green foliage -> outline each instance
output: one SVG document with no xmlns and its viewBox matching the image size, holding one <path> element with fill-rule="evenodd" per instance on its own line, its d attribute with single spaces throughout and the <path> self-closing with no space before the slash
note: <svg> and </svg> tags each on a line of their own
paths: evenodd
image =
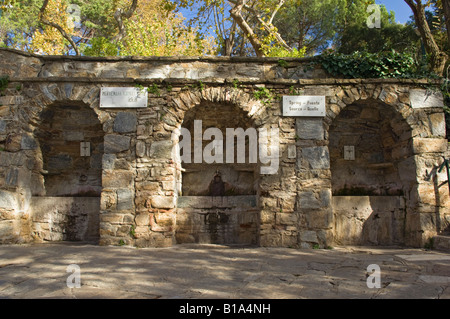
<svg viewBox="0 0 450 319">
<path fill-rule="evenodd" d="M 417 78 L 425 76 L 432 77 L 434 76 L 422 68 L 414 59 L 412 55 L 405 53 L 401 54 L 393 50 L 389 52 L 372 53 L 362 52 L 355 52 L 349 55 L 339 54 L 326 54 L 319 57 L 318 61 L 326 71 L 334 76 L 342 76 L 346 78 Z"/>
<path fill-rule="evenodd" d="M 240 88 L 241 86 L 240 81 L 237 79 L 233 79 L 232 84 L 233 88 L 236 89 Z"/>
<path fill-rule="evenodd" d="M 124 240 L 122 239 L 120 239 L 119 242 L 119 246 L 124 246 L 126 244 Z"/>
<path fill-rule="evenodd" d="M 130 19 L 123 19 L 126 35 L 118 41 L 118 25 L 115 16 L 119 9 L 123 12 L 130 7 L 131 0 L 50 0 L 60 2 L 67 6 L 74 3 L 81 9 L 69 33 L 77 44 L 82 54 L 90 56 L 108 56 L 129 55 L 148 56 L 205 55 L 213 52 L 234 55 L 254 55 L 245 32 L 232 19 L 229 12 L 235 5 L 235 1 L 215 0 L 139 0 L 137 8 Z M 285 0 L 283 5 L 276 9 L 280 1 L 268 0 L 248 2 L 242 13 L 257 39 L 261 41 L 265 57 L 300 57 L 314 55 L 321 52 L 331 45 L 340 53 L 350 54 L 355 51 L 373 52 L 394 49 L 400 52 L 417 52 L 418 38 L 412 25 L 403 25 L 395 23 L 395 15 L 381 6 L 382 29 L 370 29 L 366 27 L 367 6 L 375 0 Z M 4 6 L 0 14 L 0 47 L 6 47 L 46 54 L 51 54 L 52 39 L 42 33 L 46 28 L 39 22 L 38 14 L 44 0 L 0 0 L 0 5 Z M 437 11 L 428 16 L 432 31 L 439 43 L 447 43 L 444 20 L 441 13 Z M 180 13 L 179 7 L 190 10 L 193 18 L 187 21 Z M 33 40 L 39 34 L 48 42 L 46 48 Z M 69 54 L 67 41 L 62 40 L 62 49 Z M 61 16 L 68 16 L 68 12 L 61 12 Z M 11 8 L 5 4 L 14 4 Z"/>
<path fill-rule="evenodd" d="M 274 24 L 283 38 L 290 47 L 296 48 L 300 51 L 304 50 L 302 55 L 312 55 L 323 50 L 329 45 L 329 41 L 333 40 L 345 20 L 348 12 L 346 9 L 346 3 L 351 1 L 335 0 L 323 0 L 319 1 L 313 0 L 287 0 L 285 4 L 275 17 Z"/>
<path fill-rule="evenodd" d="M 142 84 L 137 84 L 134 86 L 138 89 L 139 89 L 140 92 L 144 93 L 145 88 L 144 87 Z"/>
<path fill-rule="evenodd" d="M 16 1 L 9 1 L 14 5 L 6 11 L 2 11 L 0 15 L 0 43 L 4 46 L 30 52 L 33 36 L 35 31 L 40 29 L 40 25 L 38 19 L 39 8 L 42 6 L 43 0 L 23 0 L 19 1 L 15 0 Z"/>
<path fill-rule="evenodd" d="M 292 51 L 287 50 L 287 49 L 276 46 L 274 47 L 270 47 L 266 50 L 265 55 L 268 57 L 283 57 L 300 58 L 304 57 L 306 53 L 307 48 L 306 46 L 302 47 L 299 51 L 297 48 L 293 48 Z"/>
<path fill-rule="evenodd" d="M 282 59 L 278 60 L 278 65 L 281 67 L 286 68 L 288 66 L 288 62 L 285 60 Z"/>
<path fill-rule="evenodd" d="M 337 52 L 345 54 L 350 54 L 356 51 L 375 53 L 382 51 L 386 51 L 395 50 L 399 52 L 416 52 L 419 39 L 413 26 L 405 24 L 400 24 L 395 21 L 395 12 L 388 12 L 384 5 L 380 5 L 380 15 L 381 28 L 368 28 L 366 20 L 369 14 L 364 14 L 358 13 L 355 18 L 350 19 L 344 27 L 338 34 L 337 47 Z M 353 11 L 355 14 L 358 10 L 355 4 Z"/>
<path fill-rule="evenodd" d="M 295 86 L 291 86 L 289 89 L 289 95 L 301 95 L 303 94 L 303 90 L 300 88 L 296 88 Z"/>
<path fill-rule="evenodd" d="M 117 24 L 114 18 L 114 14 L 118 7 L 124 7 L 119 0 L 72 0 L 71 3 L 78 5 L 80 8 L 80 21 L 83 26 L 83 31 L 87 34 L 94 34 L 96 38 L 104 38 L 111 39 L 113 35 L 117 32 Z"/>
<path fill-rule="evenodd" d="M 273 101 L 275 97 L 272 91 L 269 89 L 265 87 L 260 87 L 255 91 L 253 93 L 254 98 L 262 102 L 265 107 L 270 108 Z"/>
<path fill-rule="evenodd" d="M 0 0 L 0 11 L 3 11 L 8 10 L 10 5 L 13 4 L 14 4 L 15 0 Z"/>
<path fill-rule="evenodd" d="M 147 92 L 148 92 L 159 97 L 161 94 L 160 90 L 157 84 L 155 83 L 153 84 L 149 87 L 147 88 Z"/>
<path fill-rule="evenodd" d="M 201 81 L 200 80 L 197 84 L 197 87 L 200 92 L 202 92 L 205 88 L 205 84 Z"/>
<path fill-rule="evenodd" d="M 0 95 L 3 95 L 4 91 L 8 86 L 9 82 L 9 76 L 7 75 L 5 76 L 1 76 L 0 79 Z"/>
<path fill-rule="evenodd" d="M 184 90 L 188 90 L 192 89 L 197 90 L 201 92 L 205 89 L 205 85 L 202 81 L 198 81 L 197 83 L 189 85 L 184 86 L 182 89 Z"/>
<path fill-rule="evenodd" d="M 131 225 L 131 226 L 129 234 L 130 232 L 130 236 L 135 237 L 135 229 L 134 225 Z"/>
<path fill-rule="evenodd" d="M 383 23 L 382 19 L 382 28 L 369 28 L 365 25 L 353 25 L 346 28 L 344 32 L 340 36 L 338 49 L 338 53 L 349 54 L 356 51 L 375 53 L 382 51 L 386 51 L 395 50 L 399 52 L 408 52 L 413 53 L 417 51 L 420 45 L 419 37 L 416 33 L 414 28 L 410 25 L 406 25 L 394 23 Z"/>
<path fill-rule="evenodd" d="M 90 46 L 86 45 L 82 46 L 82 51 L 84 55 L 91 56 L 107 57 L 108 56 L 115 56 L 118 54 L 118 50 L 117 45 L 116 45 L 110 40 L 104 37 L 95 37 L 90 40 Z"/>
</svg>

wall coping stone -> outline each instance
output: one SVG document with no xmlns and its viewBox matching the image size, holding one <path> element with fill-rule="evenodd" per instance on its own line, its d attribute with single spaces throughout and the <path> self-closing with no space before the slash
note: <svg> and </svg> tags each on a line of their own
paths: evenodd
<svg viewBox="0 0 450 319">
<path fill-rule="evenodd" d="M 7 48 L 0 48 L 0 52 L 5 51 L 18 54 L 27 57 L 37 58 L 46 61 L 73 61 L 96 62 L 135 62 L 139 63 L 156 62 L 198 62 L 196 61 L 215 63 L 233 62 L 256 63 L 269 63 L 278 65 L 278 61 L 283 60 L 289 62 L 294 62 L 305 63 L 314 61 L 318 58 L 312 57 L 296 58 L 258 57 L 231 57 L 209 56 L 131 56 L 109 57 L 76 56 L 66 55 L 40 55 L 19 50 Z"/>
<path fill-rule="evenodd" d="M 60 55 L 56 56 L 48 55 L 39 55 L 14 49 L 4 48 L 0 48 L 0 53 L 7 52 L 27 57 L 39 59 L 42 63 L 41 67 L 48 62 L 66 63 L 67 62 L 95 62 L 116 63 L 120 62 L 145 63 L 153 62 L 165 64 L 197 62 L 203 62 L 216 64 L 231 63 L 251 63 L 263 66 L 272 65 L 279 66 L 279 61 L 283 60 L 289 63 L 286 69 L 299 67 L 302 64 L 316 61 L 318 57 L 294 58 L 250 57 L 218 57 L 214 56 L 198 57 L 138 57 L 134 56 L 118 57 L 95 57 Z M 335 85 L 358 84 L 388 84 L 429 85 L 438 85 L 442 83 L 442 80 L 430 79 L 400 79 L 396 78 L 382 79 L 351 79 L 337 78 L 327 74 L 327 77 L 293 80 L 284 78 L 260 79 L 250 77 L 220 78 L 202 78 L 201 81 L 206 84 L 213 84 L 232 83 L 236 78 L 243 84 L 254 84 L 293 85 L 297 84 L 306 86 L 311 85 Z M 127 83 L 144 84 L 149 83 L 186 84 L 197 83 L 200 81 L 195 79 L 175 78 L 152 78 L 150 79 L 135 77 L 112 78 L 108 77 L 78 77 L 69 75 L 64 77 L 52 76 L 45 76 L 40 71 L 37 77 L 10 77 L 10 82 L 66 82 L 99 83 Z"/>
<path fill-rule="evenodd" d="M 426 84 L 433 85 L 437 85 L 441 84 L 441 80 L 418 79 L 332 79 L 328 78 L 291 80 L 287 79 L 258 80 L 250 79 L 243 79 L 237 78 L 242 85 L 250 84 L 254 85 L 261 84 L 286 85 L 293 85 L 297 84 L 305 86 L 330 85 L 336 85 L 336 86 L 352 84 L 391 84 L 420 85 Z M 10 77 L 9 82 L 28 82 L 51 83 L 59 82 L 90 83 L 97 84 L 106 83 L 129 84 L 127 83 L 142 84 L 152 84 L 156 83 L 163 84 L 194 84 L 199 82 L 199 80 L 187 79 L 180 79 L 174 78 L 168 79 L 158 78 L 154 79 L 134 78 L 126 78 L 80 77 Z M 236 78 L 216 78 L 212 79 L 202 79 L 203 84 L 231 84 Z"/>
</svg>

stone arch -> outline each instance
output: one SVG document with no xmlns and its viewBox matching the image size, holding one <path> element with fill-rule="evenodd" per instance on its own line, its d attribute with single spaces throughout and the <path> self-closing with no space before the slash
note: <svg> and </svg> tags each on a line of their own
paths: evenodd
<svg viewBox="0 0 450 319">
<path fill-rule="evenodd" d="M 83 102 L 75 101 L 65 101 L 63 102 L 55 102 L 45 108 L 40 114 L 40 125 L 34 132 L 35 139 L 37 138 L 44 166 L 45 184 L 46 196 L 68 197 L 99 197 L 101 193 L 101 177 L 104 133 L 96 113 Z"/>
<path fill-rule="evenodd" d="M 368 89 L 364 87 L 348 89 L 338 93 L 329 107 L 327 114 L 328 134 L 332 182 L 333 205 L 336 231 L 335 241 L 342 244 L 379 244 L 388 245 L 405 243 L 405 226 L 408 220 L 407 213 L 412 211 L 415 204 L 412 198 L 417 189 L 417 183 L 415 171 L 416 166 L 413 148 L 413 133 L 422 120 L 420 112 L 414 112 L 410 106 L 405 90 L 381 86 Z M 350 151 L 346 159 L 344 146 Z M 352 155 L 351 147 L 355 150 Z"/>
<path fill-rule="evenodd" d="M 261 126 L 265 124 L 264 113 L 265 108 L 262 103 L 253 99 L 251 95 L 241 90 L 224 87 L 212 87 L 214 88 L 209 88 L 199 91 L 188 91 L 180 93 L 178 97 L 173 100 L 172 105 L 173 112 L 171 112 L 171 116 L 174 116 L 173 120 L 179 125 L 182 123 L 185 113 L 189 110 L 199 105 L 204 101 L 216 103 L 229 103 L 238 107 L 243 111 L 247 113 L 249 118 L 253 120 L 257 126 Z"/>
<path fill-rule="evenodd" d="M 42 157 L 40 143 L 36 139 L 36 135 L 43 121 L 42 114 L 45 118 L 45 113 L 49 108 L 67 105 L 72 106 L 77 105 L 86 109 L 94 112 L 99 123 L 103 125 L 111 118 L 109 114 L 99 108 L 100 85 L 95 85 L 69 82 L 65 83 L 57 82 L 59 83 L 47 83 L 36 85 L 34 89 L 39 92 L 32 100 L 29 107 L 25 108 L 25 115 L 23 115 L 25 122 L 29 127 L 28 131 L 31 131 L 31 138 L 34 138 L 34 143 L 38 145 L 36 157 Z M 38 168 L 42 170 L 43 166 Z M 104 133 L 104 126 L 102 130 Z"/>
<path fill-rule="evenodd" d="M 36 166 L 33 166 L 30 205 L 32 219 L 31 232 L 36 239 L 49 241 L 60 240 L 98 242 L 99 238 L 100 197 L 102 192 L 102 165 L 104 130 L 103 125 L 108 119 L 108 115 L 103 111 L 99 109 L 99 86 L 67 83 L 47 83 L 36 86 L 36 90 L 40 93 L 31 101 L 37 107 L 29 108 L 28 116 L 31 134 L 29 135 L 36 145 L 34 152 Z M 89 156 L 81 156 L 81 142 L 89 142 Z"/>
<path fill-rule="evenodd" d="M 177 243 L 204 243 L 256 245 L 259 241 L 259 225 L 260 213 L 258 207 L 259 168 L 258 164 L 232 164 L 224 162 L 223 164 L 192 163 L 183 165 L 183 171 L 176 179 L 182 183 L 183 196 L 178 198 L 176 239 Z M 171 120 L 177 123 L 178 127 L 186 127 L 191 132 L 191 123 L 199 118 L 204 124 L 203 130 L 209 127 L 215 127 L 222 131 L 225 140 L 225 128 L 241 128 L 245 130 L 249 128 L 257 128 L 265 125 L 264 112 L 265 108 L 257 101 L 252 100 L 251 96 L 243 91 L 226 88 L 208 88 L 202 91 L 183 92 L 173 102 L 175 111 Z"/>
<path fill-rule="evenodd" d="M 57 101 L 63 102 L 68 101 L 82 101 L 92 109 L 97 114 L 99 121 L 103 124 L 107 119 L 106 113 L 99 108 L 100 96 L 100 89 L 101 85 L 97 85 L 76 83 L 51 83 L 53 84 L 41 85 L 40 89 L 43 95 L 42 102 L 44 102 L 42 106 L 45 107 Z"/>
<path fill-rule="evenodd" d="M 348 88 L 344 88 L 338 91 L 335 96 L 331 97 L 330 103 L 327 108 L 326 122 L 331 123 L 340 113 L 345 107 L 359 101 L 374 100 L 390 106 L 404 119 L 405 119 L 412 128 L 416 123 L 411 116 L 412 114 L 412 110 L 409 99 L 409 95 L 406 88 L 398 88 L 395 91 L 395 86 L 385 86 L 382 85 L 378 86 L 361 86 Z"/>
</svg>

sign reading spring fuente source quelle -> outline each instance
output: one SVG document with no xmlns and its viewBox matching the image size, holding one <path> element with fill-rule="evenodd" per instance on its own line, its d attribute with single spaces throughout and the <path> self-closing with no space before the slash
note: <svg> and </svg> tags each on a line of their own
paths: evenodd
<svg viewBox="0 0 450 319">
<path fill-rule="evenodd" d="M 102 87 L 100 94 L 100 108 L 147 108 L 148 94 L 146 88 L 128 87 Z"/>
<path fill-rule="evenodd" d="M 325 100 L 325 96 L 283 96 L 283 116 L 306 117 L 324 117 L 326 114 Z"/>
</svg>

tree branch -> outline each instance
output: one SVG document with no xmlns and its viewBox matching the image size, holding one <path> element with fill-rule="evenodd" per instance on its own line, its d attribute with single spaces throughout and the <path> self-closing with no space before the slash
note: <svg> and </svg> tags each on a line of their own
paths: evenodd
<svg viewBox="0 0 450 319">
<path fill-rule="evenodd" d="M 242 7 L 253 14 L 261 25 L 263 26 L 265 30 L 271 34 L 274 34 L 275 38 L 279 44 L 281 44 L 286 50 L 291 51 L 292 51 L 292 49 L 284 40 L 278 32 L 274 31 L 274 28 L 272 22 L 271 22 L 283 4 L 284 4 L 285 0 L 280 0 L 276 8 L 272 14 L 269 24 L 268 24 L 263 20 L 261 16 L 256 10 L 249 6 L 244 3 Z M 237 2 L 234 0 L 228 0 L 232 3 L 236 4 Z"/>
<path fill-rule="evenodd" d="M 123 21 L 123 19 L 128 19 L 132 16 L 136 9 L 137 8 L 138 0 L 133 0 L 132 4 L 131 5 L 128 10 L 124 11 L 120 8 L 118 8 L 114 14 L 114 17 L 118 25 L 119 30 L 118 35 L 114 36 L 113 41 L 118 42 L 122 40 L 124 38 L 125 34 L 125 27 Z"/>
<path fill-rule="evenodd" d="M 275 17 L 277 13 L 281 8 L 284 5 L 285 1 L 286 0 L 280 0 L 277 6 L 271 16 L 270 21 L 269 19 L 269 24 L 272 24 L 273 20 Z"/>
<path fill-rule="evenodd" d="M 248 6 L 244 6 L 245 8 L 253 13 L 257 19 L 263 26 L 266 31 L 270 33 L 273 33 L 278 43 L 282 45 L 283 47 L 289 51 L 292 51 L 292 48 L 288 45 L 287 44 L 278 32 L 274 31 L 272 23 L 268 24 L 264 21 L 259 13 L 258 13 L 252 8 Z"/>
<path fill-rule="evenodd" d="M 445 21 L 447 32 L 447 39 L 450 44 L 450 0 L 442 0 L 442 4 L 444 13 Z"/>
<path fill-rule="evenodd" d="M 242 11 L 245 4 L 245 0 L 240 0 L 233 2 L 235 5 L 230 11 L 231 16 L 236 22 L 242 30 L 249 40 L 251 44 L 254 49 L 257 56 L 261 57 L 265 56 L 262 50 L 262 44 L 255 33 L 242 16 Z"/>
<path fill-rule="evenodd" d="M 39 20 L 45 25 L 47 25 L 57 29 L 64 38 L 70 43 L 74 50 L 76 55 L 79 56 L 80 52 L 77 45 L 76 44 L 73 40 L 71 36 L 67 34 L 63 28 L 59 25 L 44 18 L 44 14 L 46 9 L 48 5 L 49 0 L 44 0 L 42 7 L 40 8 L 39 15 Z"/>
<path fill-rule="evenodd" d="M 436 74 L 441 75 L 443 74 L 446 62 L 448 58 L 447 54 L 445 52 L 441 51 L 434 38 L 432 34 L 426 19 L 425 11 L 425 7 L 421 0 L 404 0 L 410 7 L 413 11 L 416 24 L 424 44 L 426 50 L 430 56 L 431 68 Z"/>
</svg>

